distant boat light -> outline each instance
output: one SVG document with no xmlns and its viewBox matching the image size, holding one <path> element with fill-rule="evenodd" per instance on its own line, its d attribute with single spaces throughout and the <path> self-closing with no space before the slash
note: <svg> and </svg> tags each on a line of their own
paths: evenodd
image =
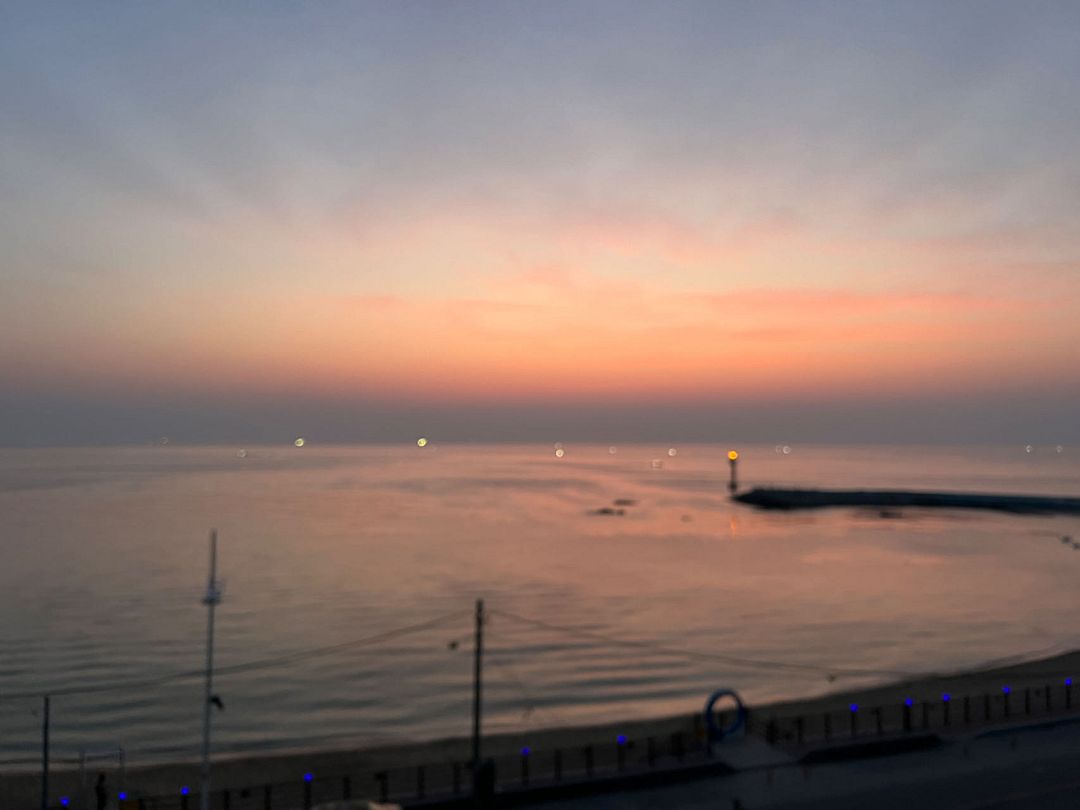
<svg viewBox="0 0 1080 810">
<path fill-rule="evenodd" d="M 298 437 L 294 442 L 294 445 L 299 448 L 304 446 L 306 444 L 306 440 L 302 437 Z"/>
<path fill-rule="evenodd" d="M 423 448 L 428 444 L 428 439 L 425 437 L 418 438 L 416 443 L 418 447 Z"/>
</svg>

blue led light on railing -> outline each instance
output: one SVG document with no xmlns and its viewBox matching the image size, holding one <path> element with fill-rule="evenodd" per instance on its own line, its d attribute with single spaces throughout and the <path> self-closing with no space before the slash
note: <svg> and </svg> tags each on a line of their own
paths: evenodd
<svg viewBox="0 0 1080 810">
<path fill-rule="evenodd" d="M 125 801 L 127 798 L 127 793 L 122 791 L 118 793 L 118 799 L 121 801 Z"/>
<path fill-rule="evenodd" d="M 1008 687 L 1007 685 L 1002 687 L 1002 691 L 1005 695 L 1009 694 L 1011 690 L 1009 686 Z"/>
<path fill-rule="evenodd" d="M 853 703 L 849 705 L 850 712 L 854 713 L 858 711 L 858 705 L 854 703 Z"/>
<path fill-rule="evenodd" d="M 950 701 L 951 697 L 949 693 L 944 693 L 942 696 L 942 701 L 946 703 Z"/>
<path fill-rule="evenodd" d="M 910 707 L 912 706 L 914 702 L 912 698 L 909 697 L 904 700 L 904 705 Z"/>
<path fill-rule="evenodd" d="M 529 747 L 523 747 L 521 750 L 521 754 L 524 758 L 525 757 L 529 756 L 530 752 L 531 751 Z"/>
<path fill-rule="evenodd" d="M 187 786 L 181 786 L 180 791 L 181 795 L 185 796 L 189 795 L 190 791 L 189 787 Z"/>
<path fill-rule="evenodd" d="M 621 734 L 617 736 L 617 743 L 620 745 L 624 745 L 627 741 L 627 737 Z"/>
<path fill-rule="evenodd" d="M 64 807 L 70 806 L 69 805 L 70 801 L 68 797 L 65 796 L 60 798 L 60 804 Z"/>
<path fill-rule="evenodd" d="M 309 772 L 308 772 L 304 774 L 303 778 L 305 782 L 312 782 L 313 780 L 313 774 Z"/>
<path fill-rule="evenodd" d="M 1072 678 L 1066 678 L 1064 682 L 1066 686 L 1071 686 L 1072 684 Z"/>
</svg>

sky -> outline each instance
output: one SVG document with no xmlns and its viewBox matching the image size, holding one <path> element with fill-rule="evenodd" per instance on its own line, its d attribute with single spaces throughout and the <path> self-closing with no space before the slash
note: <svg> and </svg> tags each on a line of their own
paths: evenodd
<svg viewBox="0 0 1080 810">
<path fill-rule="evenodd" d="M 15 3 L 0 5 L 0 446 L 141 443 L 166 435 L 178 442 L 401 441 L 423 435 L 445 440 L 820 441 L 1064 443 L 1080 441 L 1080 47 L 1077 3 L 585 2 L 145 3 Z"/>
</svg>

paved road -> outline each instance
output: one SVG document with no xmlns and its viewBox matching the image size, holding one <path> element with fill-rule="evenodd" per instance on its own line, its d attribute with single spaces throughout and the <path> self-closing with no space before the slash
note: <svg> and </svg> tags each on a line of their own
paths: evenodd
<svg viewBox="0 0 1080 810">
<path fill-rule="evenodd" d="M 1000 810 L 1080 808 L 1080 724 L 1050 729 L 1017 730 L 1008 734 L 958 740 L 933 751 L 901 755 L 874 760 L 816 766 L 812 768 L 791 767 L 757 771 L 666 788 L 536 806 L 545 810 L 640 810 L 655 808 L 687 810 L 723 810 L 740 806 L 748 810 L 857 810 L 910 810 Z"/>
</svg>

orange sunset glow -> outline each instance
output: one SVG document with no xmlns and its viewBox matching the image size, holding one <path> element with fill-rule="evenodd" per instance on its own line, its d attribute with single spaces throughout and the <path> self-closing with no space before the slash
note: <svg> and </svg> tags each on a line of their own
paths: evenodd
<svg viewBox="0 0 1080 810">
<path fill-rule="evenodd" d="M 378 432 L 364 408 L 405 406 L 464 425 L 471 408 L 553 408 L 572 424 L 576 406 L 619 409 L 653 403 L 656 434 L 681 421 L 678 406 L 786 404 L 785 430 L 796 426 L 800 403 L 955 403 L 996 423 L 1046 425 L 1045 411 L 1065 412 L 1080 388 L 1075 362 L 1078 232 L 1070 221 L 1077 151 L 1035 131 L 1072 132 L 1064 121 L 1020 122 L 1061 108 L 1038 70 L 1013 75 L 989 66 L 978 82 L 941 86 L 932 68 L 909 66 L 905 92 L 885 92 L 898 65 L 867 63 L 856 49 L 814 47 L 799 57 L 819 71 L 845 73 L 845 84 L 811 83 L 790 61 L 802 46 L 796 36 L 787 57 L 763 48 L 746 87 L 715 81 L 738 68 L 724 48 L 666 49 L 657 65 L 682 66 L 684 86 L 665 69 L 645 83 L 651 65 L 576 44 L 556 66 L 542 43 L 521 44 L 533 63 L 550 65 L 556 84 L 520 66 L 487 77 L 480 93 L 466 79 L 495 56 L 467 37 L 424 53 L 383 55 L 385 72 L 351 73 L 334 51 L 311 57 L 322 78 L 303 82 L 286 69 L 290 59 L 250 42 L 247 50 L 212 49 L 176 91 L 164 64 L 151 80 L 121 80 L 122 56 L 103 53 L 93 80 L 103 100 L 85 128 L 71 130 L 67 150 L 40 135 L 49 109 L 78 109 L 78 80 L 45 105 L 35 94 L 75 66 L 30 52 L 6 165 L 28 198 L 2 220 L 8 248 L 0 330 L 0 383 L 13 394 L 3 414 L 13 433 L 49 433 L 41 415 L 89 402 L 102 419 L 90 433 L 124 421 L 104 414 L 138 408 L 145 431 L 185 434 L 182 402 L 198 402 L 204 423 L 218 406 L 236 422 L 247 402 L 302 401 L 312 416 L 352 404 L 355 420 Z M 199 110 L 201 139 L 173 141 L 161 127 Z M 234 73 L 245 102 L 234 105 L 216 76 Z M 985 83 L 1001 83 L 995 107 L 983 107 Z M 398 425 L 404 439 L 428 427 Z M 1040 407 L 1016 410 L 1035 391 Z M 996 137 L 975 138 L 992 120 Z"/>
</svg>

